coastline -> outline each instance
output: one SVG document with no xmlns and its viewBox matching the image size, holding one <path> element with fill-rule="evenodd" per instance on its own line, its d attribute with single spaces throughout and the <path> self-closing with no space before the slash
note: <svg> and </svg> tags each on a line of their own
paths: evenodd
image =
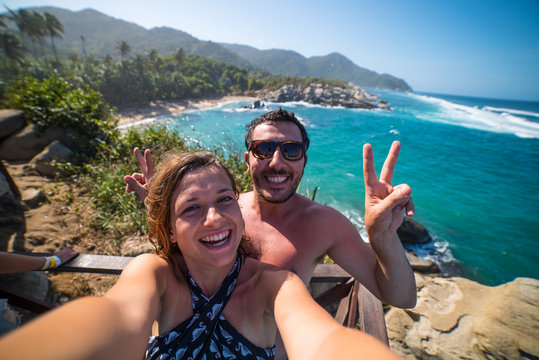
<svg viewBox="0 0 539 360">
<path fill-rule="evenodd" d="M 258 97 L 248 96 L 235 96 L 227 95 L 225 96 L 210 98 L 173 100 L 161 101 L 163 100 L 153 101 L 148 105 L 142 107 L 133 105 L 117 109 L 117 115 L 119 119 L 118 125 L 122 127 L 135 124 L 151 118 L 166 115 L 175 115 L 190 111 L 213 108 L 225 103 L 239 101 L 248 101 L 253 102 Z"/>
</svg>

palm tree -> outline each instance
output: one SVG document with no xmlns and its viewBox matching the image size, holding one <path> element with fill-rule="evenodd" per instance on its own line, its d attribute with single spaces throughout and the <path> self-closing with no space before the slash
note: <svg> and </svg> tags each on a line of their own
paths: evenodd
<svg viewBox="0 0 539 360">
<path fill-rule="evenodd" d="M 157 50 L 152 48 L 148 54 L 147 57 L 149 63 L 153 68 L 156 72 L 159 72 L 159 69 L 162 63 L 162 60 Z"/>
<path fill-rule="evenodd" d="M 7 25 L 6 25 L 4 20 L 5 16 L 5 14 L 0 14 L 0 27 L 5 28 L 7 29 Z"/>
<path fill-rule="evenodd" d="M 23 59 L 25 49 L 19 37 L 12 33 L 7 31 L 0 31 L 0 47 L 4 52 L 7 57 L 21 64 Z"/>
<path fill-rule="evenodd" d="M 23 39 L 26 34 L 32 43 L 33 54 L 35 58 L 36 56 L 35 43 L 36 39 L 41 38 L 43 35 L 44 20 L 42 15 L 34 11 L 34 13 L 24 9 L 20 9 L 16 12 L 11 10 L 8 8 L 10 15 L 10 20 L 14 21 Z"/>
<path fill-rule="evenodd" d="M 40 13 L 36 11 L 31 11 L 30 25 L 28 31 L 29 36 L 32 41 L 37 41 L 40 47 L 41 51 L 46 63 L 48 64 L 48 60 L 46 56 L 43 44 L 43 39 L 47 34 L 46 29 L 45 20 L 44 16 Z"/>
<path fill-rule="evenodd" d="M 57 54 L 53 38 L 61 38 L 64 31 L 63 25 L 61 23 L 55 16 L 45 11 L 44 17 L 45 15 L 45 28 L 50 38 L 51 44 L 56 61 L 58 62 Z"/>
<path fill-rule="evenodd" d="M 130 46 L 129 45 L 126 41 L 123 41 L 119 42 L 116 48 L 119 52 L 122 57 L 125 57 L 131 50 Z"/>
</svg>

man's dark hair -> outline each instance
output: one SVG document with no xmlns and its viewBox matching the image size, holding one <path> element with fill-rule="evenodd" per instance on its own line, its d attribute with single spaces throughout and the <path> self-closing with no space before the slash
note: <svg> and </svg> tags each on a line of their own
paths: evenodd
<svg viewBox="0 0 539 360">
<path fill-rule="evenodd" d="M 249 144 L 252 139 L 252 134 L 255 128 L 259 125 L 265 123 L 286 122 L 290 122 L 295 124 L 299 128 L 302 137 L 302 141 L 305 145 L 305 150 L 307 150 L 309 146 L 310 141 L 304 126 L 295 116 L 293 112 L 288 112 L 280 107 L 279 109 L 266 113 L 259 117 L 255 119 L 247 126 L 246 125 L 247 131 L 245 137 L 245 145 L 248 150 Z"/>
</svg>

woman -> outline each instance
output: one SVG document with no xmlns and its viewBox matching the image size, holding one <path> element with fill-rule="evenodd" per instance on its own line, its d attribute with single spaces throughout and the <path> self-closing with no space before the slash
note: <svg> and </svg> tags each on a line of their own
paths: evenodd
<svg viewBox="0 0 539 360">
<path fill-rule="evenodd" d="M 281 332 L 290 359 L 339 358 L 366 356 L 377 358 L 396 357 L 382 344 L 362 332 L 342 327 L 313 300 L 302 282 L 296 275 L 241 255 L 244 225 L 237 199 L 238 191 L 233 177 L 212 153 L 202 152 L 182 155 L 170 155 L 152 179 L 147 200 L 150 239 L 157 248 L 156 254 L 141 255 L 130 262 L 115 285 L 102 297 L 89 297 L 73 301 L 0 340 L 0 358 L 19 359 L 136 359 L 145 356 L 149 359 L 166 358 L 218 358 L 261 359 L 272 358 L 276 329 Z"/>
</svg>

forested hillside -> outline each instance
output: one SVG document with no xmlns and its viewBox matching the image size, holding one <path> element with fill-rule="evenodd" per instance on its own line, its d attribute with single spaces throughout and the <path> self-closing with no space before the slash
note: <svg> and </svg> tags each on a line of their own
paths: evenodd
<svg viewBox="0 0 539 360">
<path fill-rule="evenodd" d="M 53 7 L 28 8 L 28 10 L 51 14 L 57 17 L 64 27 L 63 37 L 56 40 L 58 52 L 65 55 L 76 54 L 82 57 L 91 54 L 99 58 L 109 55 L 117 59 L 121 57 L 118 47 L 121 42 L 127 43 L 130 48 L 129 54 L 145 54 L 153 49 L 163 56 L 171 55 L 181 47 L 187 54 L 194 54 L 225 62 L 250 71 L 264 70 L 272 74 L 279 75 L 307 77 L 323 77 L 351 82 L 362 87 L 412 91 L 405 81 L 388 74 L 379 74 L 373 71 L 359 67 L 343 55 L 336 53 L 323 56 L 307 58 L 293 51 L 276 49 L 268 50 L 260 50 L 249 46 L 233 44 L 220 44 L 209 41 L 202 41 L 185 32 L 167 27 L 152 28 L 148 30 L 141 26 L 114 18 L 94 10 L 88 9 L 75 12 Z M 181 24 L 177 24 L 177 28 L 181 28 Z"/>
<path fill-rule="evenodd" d="M 406 91 L 411 91 L 411 89 L 405 81 L 388 74 L 379 74 L 373 71 L 358 66 L 341 54 L 337 53 L 333 53 L 323 56 L 315 56 L 307 58 L 296 52 L 289 50 L 272 49 L 270 50 L 259 50 L 250 46 L 234 44 L 223 44 L 222 45 L 236 53 L 256 66 L 275 74 L 304 77 L 308 76 L 329 78 L 352 82 L 358 86 L 370 88 L 379 88 Z"/>
</svg>

